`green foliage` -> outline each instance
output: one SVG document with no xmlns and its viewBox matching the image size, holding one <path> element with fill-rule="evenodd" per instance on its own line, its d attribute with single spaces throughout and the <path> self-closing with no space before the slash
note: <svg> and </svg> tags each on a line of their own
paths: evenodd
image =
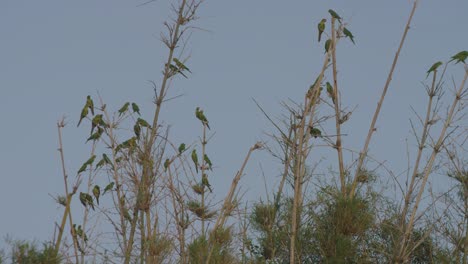
<svg viewBox="0 0 468 264">
<path fill-rule="evenodd" d="M 205 263 L 208 255 L 209 250 L 212 250 L 211 260 L 210 263 L 221 263 L 230 264 L 239 263 L 238 259 L 233 255 L 232 240 L 232 232 L 231 228 L 220 228 L 213 232 L 211 241 L 204 236 L 200 236 L 193 241 L 189 246 L 189 258 L 191 264 L 200 264 Z"/>
<path fill-rule="evenodd" d="M 11 250 L 11 263 L 16 264 L 57 264 L 61 263 L 61 256 L 56 254 L 53 246 L 48 243 L 43 243 L 42 247 L 40 250 L 34 242 L 20 241 L 14 241 L 10 242 Z M 0 258 L 0 263 L 3 263 L 6 259 Z"/>
</svg>

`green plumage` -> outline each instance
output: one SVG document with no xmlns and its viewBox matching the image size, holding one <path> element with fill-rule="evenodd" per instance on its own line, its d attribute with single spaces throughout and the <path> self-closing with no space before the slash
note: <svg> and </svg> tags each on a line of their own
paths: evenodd
<svg viewBox="0 0 468 264">
<path fill-rule="evenodd" d="M 176 58 L 173 58 L 173 60 L 176 64 L 176 65 L 179 69 L 180 70 L 182 71 L 185 70 L 191 73 L 191 71 L 180 61 Z"/>
<path fill-rule="evenodd" d="M 137 123 L 141 126 L 149 128 L 151 128 L 151 127 L 147 121 L 141 118 L 138 118 L 137 121 Z"/>
<path fill-rule="evenodd" d="M 104 131 L 105 130 L 100 127 L 98 127 L 97 131 L 88 138 L 86 142 L 90 141 L 91 140 L 95 141 L 99 139 Z"/>
<path fill-rule="evenodd" d="M 90 95 L 88 95 L 87 98 L 86 105 L 89 109 L 91 112 L 93 116 L 94 114 L 94 105 L 93 100 L 92 100 Z"/>
<path fill-rule="evenodd" d="M 167 158 L 164 163 L 164 168 L 166 172 L 170 164 L 171 163 L 169 158 Z"/>
<path fill-rule="evenodd" d="M 100 189 L 101 188 L 97 185 L 95 185 L 92 191 L 98 205 L 99 205 Z"/>
<path fill-rule="evenodd" d="M 208 120 L 207 119 L 205 115 L 204 114 L 203 110 L 200 109 L 200 107 L 197 107 L 195 113 L 196 117 L 202 122 L 202 124 L 206 125 L 208 129 L 210 129 Z"/>
<path fill-rule="evenodd" d="M 138 113 L 138 115 L 141 115 L 140 112 L 139 106 L 135 103 L 132 103 L 132 109 L 134 113 Z"/>
<path fill-rule="evenodd" d="M 191 157 L 196 169 L 197 174 L 198 173 L 198 169 L 199 165 L 198 161 L 198 157 L 195 149 L 193 149 L 191 156 Z"/>
<path fill-rule="evenodd" d="M 350 39 L 353 43 L 354 44 L 355 44 L 354 39 L 354 37 L 352 33 L 345 27 L 344 29 L 343 27 L 343 32 L 345 36 L 345 37 L 349 37 Z"/>
<path fill-rule="evenodd" d="M 130 104 L 131 103 L 127 102 L 118 110 L 119 116 L 120 116 L 126 112 L 127 111 Z"/>
<path fill-rule="evenodd" d="M 427 72 L 427 74 L 426 78 L 428 77 L 431 72 L 435 72 L 439 66 L 440 67 L 443 63 L 444 62 L 439 61 L 435 63 L 434 63 Z"/>
<path fill-rule="evenodd" d="M 212 163 L 208 156 L 206 155 L 208 154 L 204 154 L 204 160 L 206 164 L 207 164 L 209 169 L 212 170 Z"/>
<path fill-rule="evenodd" d="M 97 116 L 96 114 L 92 120 L 92 126 L 90 135 L 91 134 L 92 134 L 94 130 L 97 126 L 101 126 L 105 127 L 106 125 L 104 121 L 103 120 L 103 116 L 102 114 L 98 114 Z"/>
<path fill-rule="evenodd" d="M 333 40 L 329 39 L 325 42 L 325 53 L 327 53 L 329 51 L 332 41 Z"/>
<path fill-rule="evenodd" d="M 83 119 L 87 116 L 89 112 L 88 113 L 88 109 L 87 105 L 85 105 L 81 112 L 79 121 L 77 126 L 78 128 L 80 124 Z"/>
<path fill-rule="evenodd" d="M 321 137 L 322 133 L 320 132 L 322 131 L 316 128 L 311 127 L 310 130 L 311 137 L 312 135 L 314 138 Z"/>
<path fill-rule="evenodd" d="M 134 130 L 135 135 L 137 138 L 138 139 L 140 138 L 141 130 L 141 128 L 139 124 L 137 123 L 136 123 L 133 128 Z"/>
<path fill-rule="evenodd" d="M 179 154 L 181 154 L 185 151 L 186 147 L 185 143 L 181 143 L 178 148 Z"/>
<path fill-rule="evenodd" d="M 325 26 L 325 24 L 327 20 L 326 19 L 322 19 L 319 23 L 317 27 L 318 27 L 318 42 L 320 42 L 322 33 L 324 32 L 326 24 Z"/>
<path fill-rule="evenodd" d="M 87 166 L 93 165 L 92 164 L 94 161 L 96 157 L 96 155 L 92 155 L 87 161 L 83 163 L 83 164 L 80 168 L 78 172 L 77 172 L 78 174 L 86 170 Z"/>
<path fill-rule="evenodd" d="M 207 174 L 203 174 L 202 177 L 202 182 L 203 186 L 209 187 L 207 188 L 211 191 L 209 192 L 212 192 L 211 186 L 208 180 L 208 178 Z"/>
<path fill-rule="evenodd" d="M 466 58 L 467 60 L 468 55 L 468 51 L 462 51 L 458 53 L 451 57 L 452 58 L 449 62 L 456 60 L 456 61 L 455 65 L 456 64 L 460 62 L 466 63 L 465 62 Z"/>
<path fill-rule="evenodd" d="M 103 195 L 107 192 L 109 191 L 113 191 L 112 190 L 114 186 L 114 182 L 109 183 L 107 186 L 106 186 L 104 190 Z"/>
<path fill-rule="evenodd" d="M 341 19 L 342 19 L 334 10 L 330 9 L 328 11 L 332 17 L 336 19 L 341 23 Z"/>
<path fill-rule="evenodd" d="M 335 104 L 335 101 L 334 90 L 332 86 L 328 81 L 326 84 L 326 86 L 327 92 L 330 97 L 332 100 L 333 104 Z"/>
</svg>

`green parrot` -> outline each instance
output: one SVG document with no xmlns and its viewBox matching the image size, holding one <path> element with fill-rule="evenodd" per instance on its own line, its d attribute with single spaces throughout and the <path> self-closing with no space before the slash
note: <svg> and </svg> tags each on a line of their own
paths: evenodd
<svg viewBox="0 0 468 264">
<path fill-rule="evenodd" d="M 94 117 L 92 120 L 92 126 L 90 135 L 91 133 L 92 135 L 94 128 L 95 128 L 99 125 L 104 126 L 106 125 L 104 121 L 103 120 L 103 115 L 101 114 L 99 114 L 95 116 Z"/>
<path fill-rule="evenodd" d="M 96 164 L 95 169 L 96 170 L 103 166 L 104 166 L 105 162 L 105 161 L 106 160 L 102 159 Z"/>
<path fill-rule="evenodd" d="M 166 172 L 170 164 L 171 163 L 169 158 L 167 158 L 164 163 L 164 168 Z"/>
<path fill-rule="evenodd" d="M 132 148 L 136 146 L 136 137 L 133 137 L 125 141 L 118 146 L 118 148 L 124 148 L 122 149 Z"/>
<path fill-rule="evenodd" d="M 147 121 L 141 118 L 138 118 L 137 121 L 138 124 L 144 127 L 151 128 L 151 127 Z"/>
<path fill-rule="evenodd" d="M 140 114 L 140 110 L 137 104 L 136 103 L 132 103 L 132 109 L 135 114 L 135 112 L 139 114 L 137 115 L 142 115 Z"/>
<path fill-rule="evenodd" d="M 94 204 L 92 196 L 86 193 L 85 194 L 85 198 L 88 205 L 90 205 L 94 212 L 94 209 L 95 211 Z"/>
<path fill-rule="evenodd" d="M 87 205 L 86 193 L 80 192 L 79 198 L 81 203 L 86 207 Z"/>
<path fill-rule="evenodd" d="M 179 153 L 180 154 L 181 154 L 185 151 L 186 147 L 185 143 L 181 143 L 178 149 Z"/>
<path fill-rule="evenodd" d="M 203 110 L 200 109 L 200 107 L 197 107 L 195 113 L 196 117 L 205 125 L 206 125 L 208 129 L 210 129 L 209 124 L 207 123 L 209 123 L 205 115 L 204 114 Z"/>
<path fill-rule="evenodd" d="M 92 100 L 90 95 L 88 95 L 87 98 L 86 105 L 89 109 L 91 112 L 93 116 L 94 114 L 94 105 L 93 100 Z"/>
<path fill-rule="evenodd" d="M 181 61 L 176 58 L 173 58 L 173 60 L 176 64 L 179 69 L 181 70 L 185 70 L 191 73 L 192 73 Z"/>
<path fill-rule="evenodd" d="M 97 185 L 95 185 L 92 191 L 94 196 L 96 199 L 97 204 L 99 205 L 100 189 L 101 188 Z"/>
<path fill-rule="evenodd" d="M 186 78 L 188 78 L 179 68 L 172 64 L 169 64 L 169 68 L 171 72 L 171 76 L 175 75 L 175 74 L 179 73 Z"/>
<path fill-rule="evenodd" d="M 431 72 L 435 72 L 439 66 L 440 67 L 443 63 L 444 62 L 439 61 L 435 63 L 434 63 L 427 72 L 427 76 L 426 78 L 428 77 Z"/>
<path fill-rule="evenodd" d="M 207 188 L 211 191 L 209 192 L 212 192 L 211 186 L 208 180 L 208 178 L 207 174 L 203 174 L 202 177 L 202 182 L 203 186 L 209 187 Z"/>
<path fill-rule="evenodd" d="M 204 160 L 205 162 L 208 166 L 211 171 L 212 169 L 212 165 L 211 161 L 207 155 L 208 154 L 204 154 Z"/>
<path fill-rule="evenodd" d="M 103 195 L 107 192 L 110 191 L 112 191 L 113 188 L 115 183 L 113 182 L 110 183 L 106 186 L 104 190 Z"/>
<path fill-rule="evenodd" d="M 333 40 L 329 39 L 325 42 L 325 53 L 328 53 L 329 50 L 331 45 L 332 41 Z"/>
<path fill-rule="evenodd" d="M 195 148 L 192 152 L 191 156 L 192 160 L 194 163 L 196 170 L 197 174 L 198 173 L 198 169 L 199 165 L 198 162 L 198 158 Z"/>
<path fill-rule="evenodd" d="M 87 161 L 83 163 L 83 164 L 80 168 L 78 172 L 78 174 L 86 170 L 86 168 L 88 165 L 92 165 L 92 164 L 94 161 L 96 157 L 96 155 L 92 155 Z"/>
<path fill-rule="evenodd" d="M 328 81 L 326 84 L 327 88 L 327 92 L 330 97 L 331 98 L 333 103 L 335 104 L 335 101 L 334 90 L 332 86 Z"/>
<path fill-rule="evenodd" d="M 325 24 L 327 20 L 326 19 L 322 19 L 318 25 L 318 31 L 319 33 L 318 38 L 318 42 L 320 42 L 322 33 L 324 32 L 325 28 Z"/>
<path fill-rule="evenodd" d="M 88 107 L 89 106 L 85 105 L 81 112 L 79 121 L 77 126 L 78 128 L 80 124 L 83 119 L 87 116 L 89 112 L 88 111 Z"/>
<path fill-rule="evenodd" d="M 341 23 L 341 19 L 342 19 L 334 10 L 330 9 L 328 11 L 332 17 L 336 19 Z"/>
<path fill-rule="evenodd" d="M 91 140 L 95 141 L 99 139 L 104 131 L 105 130 L 100 127 L 98 127 L 98 130 L 88 138 L 86 142 L 90 141 Z"/>
<path fill-rule="evenodd" d="M 345 36 L 345 37 L 349 37 L 353 43 L 354 44 L 355 44 L 354 39 L 354 37 L 352 33 L 345 27 L 343 28 L 343 32 Z"/>
<path fill-rule="evenodd" d="M 462 51 L 458 53 L 451 57 L 453 59 L 448 62 L 450 62 L 454 60 L 456 60 L 458 61 L 454 64 L 459 64 L 457 63 L 461 62 L 465 63 L 466 58 L 467 60 L 468 55 L 468 51 Z"/>
<path fill-rule="evenodd" d="M 315 137 L 313 138 L 321 137 L 322 133 L 321 135 L 321 130 L 320 130 L 316 128 L 310 127 L 310 132 L 311 136 Z"/>
<path fill-rule="evenodd" d="M 119 116 L 119 117 L 127 111 L 130 104 L 131 103 L 127 102 L 118 110 Z"/>
<path fill-rule="evenodd" d="M 139 124 L 137 123 L 136 123 L 133 128 L 134 130 L 134 132 L 138 140 L 140 138 L 141 130 L 141 128 Z"/>
</svg>

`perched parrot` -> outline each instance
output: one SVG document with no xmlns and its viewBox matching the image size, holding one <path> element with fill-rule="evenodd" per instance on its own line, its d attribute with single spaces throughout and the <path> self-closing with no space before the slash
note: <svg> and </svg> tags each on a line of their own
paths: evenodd
<svg viewBox="0 0 468 264">
<path fill-rule="evenodd" d="M 325 42 L 325 53 L 328 53 L 329 50 L 331 45 L 332 41 L 333 40 L 329 39 Z"/>
<path fill-rule="evenodd" d="M 94 161 L 96 157 L 96 155 L 92 155 L 86 162 L 84 162 L 80 169 L 79 168 L 78 174 L 86 170 L 86 168 L 88 165 L 92 165 L 92 164 Z"/>
<path fill-rule="evenodd" d="M 86 207 L 87 205 L 86 193 L 80 192 L 79 198 L 81 203 Z"/>
<path fill-rule="evenodd" d="M 95 128 L 99 125 L 104 126 L 106 125 L 104 121 L 103 120 L 103 115 L 101 114 L 99 114 L 95 116 L 94 117 L 92 120 L 92 126 L 90 135 L 91 133 L 92 135 L 94 128 Z"/>
<path fill-rule="evenodd" d="M 139 110 L 140 110 L 137 104 L 136 103 L 132 103 L 132 109 L 135 114 L 135 112 L 139 114 L 137 115 L 141 115 Z"/>
<path fill-rule="evenodd" d="M 93 116 L 94 114 L 94 105 L 93 100 L 92 100 L 90 95 L 88 95 L 87 98 L 86 105 L 89 109 L 91 112 Z"/>
<path fill-rule="evenodd" d="M 94 212 L 94 209 L 95 211 L 94 204 L 92 196 L 86 193 L 85 192 L 85 197 L 88 205 L 90 205 Z"/>
<path fill-rule="evenodd" d="M 169 68 L 172 74 L 170 75 L 174 75 L 178 73 L 179 73 L 186 78 L 188 78 L 179 68 L 172 64 L 169 64 Z"/>
<path fill-rule="evenodd" d="M 191 156 L 192 160 L 194 163 L 196 170 L 197 174 L 198 173 L 198 169 L 199 165 L 198 161 L 198 157 L 195 148 L 192 152 Z"/>
<path fill-rule="evenodd" d="M 203 174 L 202 177 L 202 182 L 203 186 L 209 187 L 207 188 L 211 191 L 209 192 L 212 192 L 211 186 L 208 180 L 208 176 L 205 174 Z"/>
<path fill-rule="evenodd" d="M 209 123 L 205 115 L 204 114 L 203 110 L 200 109 L 200 107 L 197 107 L 195 113 L 196 117 L 205 125 L 206 125 L 208 129 L 210 129 L 209 124 L 207 123 Z"/>
<path fill-rule="evenodd" d="M 334 10 L 330 9 L 328 11 L 332 17 L 336 19 L 341 23 L 341 19 L 342 19 Z"/>
<path fill-rule="evenodd" d="M 205 153 L 204 155 L 204 160 L 205 162 L 208 166 L 211 171 L 212 169 L 212 164 L 210 159 L 209 158 Z"/>
<path fill-rule="evenodd" d="M 120 116 L 126 112 L 127 111 L 130 104 L 131 103 L 127 102 L 118 110 L 119 116 Z"/>
<path fill-rule="evenodd" d="M 176 64 L 177 67 L 181 70 L 185 70 L 191 73 L 191 72 L 181 61 L 176 58 L 173 58 L 173 60 Z"/>
<path fill-rule="evenodd" d="M 107 186 L 106 186 L 104 190 L 103 195 L 107 192 L 109 191 L 113 191 L 112 190 L 114 186 L 114 182 L 109 183 Z"/>
<path fill-rule="evenodd" d="M 134 132 L 137 138 L 139 139 L 140 137 L 141 132 L 141 128 L 139 124 L 137 123 L 136 123 L 133 128 L 134 130 Z"/>
<path fill-rule="evenodd" d="M 95 185 L 92 191 L 94 196 L 96 199 L 97 204 L 99 205 L 100 189 L 101 188 L 97 185 Z"/>
<path fill-rule="evenodd" d="M 327 88 L 327 92 L 330 97 L 331 98 L 333 103 L 335 104 L 335 101 L 334 90 L 332 86 L 328 81 L 326 84 Z"/>
<path fill-rule="evenodd" d="M 345 36 L 345 37 L 349 37 L 353 43 L 354 44 L 355 44 L 354 39 L 354 37 L 352 33 L 345 27 L 343 28 L 343 32 Z"/>
<path fill-rule="evenodd" d="M 456 64 L 460 62 L 466 63 L 465 62 L 466 58 L 467 60 L 468 55 L 468 51 L 462 51 L 458 53 L 451 57 L 453 59 L 448 62 L 450 62 L 454 60 L 456 60 L 458 61 L 454 64 Z"/>
<path fill-rule="evenodd" d="M 78 128 L 80 124 L 84 117 L 85 118 L 88 114 L 88 107 L 89 106 L 85 105 L 81 112 L 79 121 L 77 126 Z"/>
<path fill-rule="evenodd" d="M 427 72 L 427 76 L 426 78 L 428 77 L 431 72 L 435 72 L 439 66 L 440 67 L 443 63 L 444 62 L 439 61 L 435 63 L 434 63 Z"/>
<path fill-rule="evenodd" d="M 98 130 L 88 138 L 86 142 L 90 141 L 91 140 L 95 141 L 99 139 L 104 131 L 105 130 L 100 127 L 98 127 Z"/>
<path fill-rule="evenodd" d="M 151 127 L 147 121 L 141 118 L 138 118 L 137 121 L 138 124 L 144 127 L 151 128 Z"/>
<path fill-rule="evenodd" d="M 321 130 L 320 130 L 316 128 L 311 127 L 310 130 L 311 137 L 312 135 L 314 138 L 321 137 Z"/>
<path fill-rule="evenodd" d="M 318 35 L 318 42 L 320 42 L 322 33 L 324 32 L 325 28 L 325 24 L 327 20 L 326 19 L 322 19 L 318 25 L 318 30 L 319 34 Z"/>
<path fill-rule="evenodd" d="M 170 164 L 170 160 L 171 159 L 167 158 L 164 163 L 164 168 L 166 172 Z"/>
<path fill-rule="evenodd" d="M 179 153 L 180 154 L 181 154 L 185 151 L 186 147 L 185 143 L 181 143 L 178 149 Z"/>
</svg>

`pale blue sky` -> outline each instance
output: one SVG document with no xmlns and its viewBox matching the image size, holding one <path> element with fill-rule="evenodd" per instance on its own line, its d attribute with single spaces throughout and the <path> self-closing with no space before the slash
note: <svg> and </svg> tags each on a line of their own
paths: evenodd
<svg viewBox="0 0 468 264">
<path fill-rule="evenodd" d="M 54 226 L 62 212 L 49 195 L 63 194 L 63 184 L 58 151 L 56 121 L 65 115 L 69 124 L 64 130 L 66 164 L 71 178 L 89 154 L 89 145 L 83 145 L 89 127 L 76 128 L 80 110 L 88 93 L 95 97 L 98 91 L 111 109 L 117 109 L 126 101 L 139 102 L 144 117 L 149 118 L 153 113 L 151 80 L 159 83 L 166 50 L 159 40 L 162 24 L 170 15 L 167 1 L 160 1 L 137 8 L 140 2 L 127 0 L 77 1 L 53 1 L 1 0 L 0 5 L 0 116 L 3 126 L 0 133 L 0 210 L 0 240 L 8 233 L 19 239 L 51 239 Z M 351 107 L 358 106 L 349 123 L 344 126 L 344 132 L 350 134 L 343 140 L 346 147 L 357 149 L 362 147 L 365 135 L 412 5 L 410 1 L 324 1 L 208 0 L 201 7 L 196 25 L 207 31 L 195 31 L 187 48 L 191 58 L 187 64 L 193 72 L 188 80 L 181 78 L 175 81 L 172 93 L 185 95 L 165 105 L 162 113 L 165 124 L 171 124 L 172 137 L 178 142 L 195 142 L 199 136 L 192 131 L 200 126 L 193 114 L 196 105 L 204 108 L 215 135 L 208 150 L 216 167 L 212 182 L 217 194 L 223 194 L 250 146 L 265 137 L 263 133 L 272 129 L 250 98 L 255 98 L 276 118 L 283 112 L 278 103 L 289 98 L 302 101 L 303 94 L 315 79 L 323 60 L 323 43 L 318 43 L 316 26 L 322 17 L 328 16 L 327 9 L 332 8 L 344 17 L 355 36 L 356 46 L 343 40 L 338 48 L 339 74 L 344 103 Z M 468 0 L 441 1 L 422 0 L 415 16 L 384 107 L 381 118 L 371 151 L 398 173 L 406 167 L 405 142 L 410 130 L 408 123 L 411 105 L 421 111 L 426 101 L 421 83 L 429 66 L 437 60 L 445 61 L 458 51 L 468 49 L 467 18 Z M 278 179 L 277 165 L 267 154 L 257 153 L 247 168 L 243 185 L 250 199 L 258 199 L 265 190 L 259 165 L 265 170 L 270 188 Z M 455 78 L 461 74 L 461 67 L 450 67 Z"/>
</svg>

